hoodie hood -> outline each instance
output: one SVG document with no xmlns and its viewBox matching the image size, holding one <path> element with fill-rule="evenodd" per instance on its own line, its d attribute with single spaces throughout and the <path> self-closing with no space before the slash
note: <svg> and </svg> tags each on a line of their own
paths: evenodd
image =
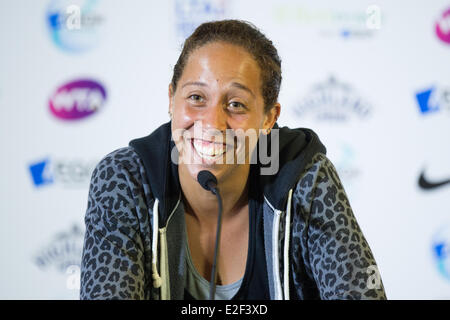
<svg viewBox="0 0 450 320">
<path fill-rule="evenodd" d="M 180 185 L 178 175 L 178 165 L 171 161 L 171 154 L 172 150 L 177 150 L 174 142 L 171 138 L 171 121 L 162 125 L 150 134 L 150 135 L 130 141 L 129 146 L 132 146 L 143 162 L 152 194 L 154 198 L 159 199 L 159 226 L 165 226 L 170 213 L 175 206 L 179 198 L 180 191 Z"/>
<path fill-rule="evenodd" d="M 285 207 L 289 191 L 294 187 L 305 167 L 316 153 L 326 153 L 326 149 L 317 136 L 311 129 L 303 128 L 291 129 L 287 127 L 279 128 L 276 123 L 273 129 L 268 138 L 268 151 L 271 146 L 271 136 L 278 135 L 279 151 L 279 162 L 278 171 L 271 175 L 260 175 L 260 181 L 264 191 L 264 195 L 275 209 L 281 210 Z M 178 176 L 178 165 L 171 161 L 171 153 L 176 151 L 176 146 L 171 137 L 171 121 L 159 127 L 148 136 L 132 140 L 129 144 L 140 157 L 144 165 L 151 191 L 155 198 L 159 199 L 159 226 L 164 226 L 172 209 L 176 206 L 181 191 Z M 263 167 L 258 159 L 257 165 Z"/>
<path fill-rule="evenodd" d="M 260 180 L 263 186 L 264 191 L 264 195 L 274 208 L 278 210 L 285 208 L 289 190 L 294 188 L 306 166 L 311 160 L 316 153 L 321 153 L 326 154 L 326 149 L 315 132 L 307 128 L 303 128 L 291 129 L 287 127 L 279 127 L 276 123 L 274 128 L 279 130 L 272 130 L 271 135 L 278 135 L 279 145 L 279 168 L 277 173 L 272 175 L 261 175 Z M 271 150 L 270 145 L 272 139 L 268 138 L 268 150 Z"/>
</svg>

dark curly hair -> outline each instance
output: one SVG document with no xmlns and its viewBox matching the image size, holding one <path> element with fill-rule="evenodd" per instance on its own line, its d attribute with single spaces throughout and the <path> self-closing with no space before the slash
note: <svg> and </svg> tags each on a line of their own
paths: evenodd
<svg viewBox="0 0 450 320">
<path fill-rule="evenodd" d="M 272 108 L 277 101 L 282 79 L 281 72 L 281 60 L 276 49 L 271 41 L 260 31 L 252 24 L 246 21 L 238 20 L 222 20 L 203 23 L 185 40 L 182 51 L 174 68 L 171 83 L 175 92 L 177 85 L 190 54 L 196 49 L 204 45 L 212 42 L 221 41 L 240 46 L 247 50 L 254 58 L 258 64 L 261 70 L 262 82 L 262 93 L 265 105 L 264 110 L 266 112 Z"/>
</svg>

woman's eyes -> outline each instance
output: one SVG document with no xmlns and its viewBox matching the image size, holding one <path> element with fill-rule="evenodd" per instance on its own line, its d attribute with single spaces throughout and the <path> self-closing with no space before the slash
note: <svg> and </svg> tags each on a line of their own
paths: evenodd
<svg viewBox="0 0 450 320">
<path fill-rule="evenodd" d="M 188 98 L 193 101 L 196 102 L 203 102 L 204 98 L 199 95 L 195 94 L 191 95 Z"/>
<path fill-rule="evenodd" d="M 237 109 L 241 110 L 246 109 L 245 105 L 239 102 L 233 101 L 228 104 L 231 108 L 232 109 Z"/>
<path fill-rule="evenodd" d="M 245 105 L 239 102 L 235 101 L 232 101 L 227 104 L 227 108 L 233 112 L 239 111 L 243 111 L 246 109 L 247 109 Z M 202 104 L 206 101 L 205 100 L 201 95 L 195 94 L 193 94 L 189 96 L 188 95 L 188 99 L 195 104 Z"/>
</svg>

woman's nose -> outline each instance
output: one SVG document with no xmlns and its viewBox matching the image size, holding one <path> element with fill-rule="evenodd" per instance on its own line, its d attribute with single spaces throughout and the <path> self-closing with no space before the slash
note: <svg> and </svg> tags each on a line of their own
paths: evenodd
<svg viewBox="0 0 450 320">
<path fill-rule="evenodd" d="M 214 129 L 224 131 L 227 129 L 227 115 L 226 110 L 224 110 L 223 104 L 219 102 L 209 106 L 206 109 L 203 116 L 202 123 L 205 129 Z"/>
</svg>

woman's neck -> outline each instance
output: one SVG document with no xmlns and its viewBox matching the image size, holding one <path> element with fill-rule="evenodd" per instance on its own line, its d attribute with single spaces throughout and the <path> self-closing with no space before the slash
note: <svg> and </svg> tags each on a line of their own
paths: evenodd
<svg viewBox="0 0 450 320">
<path fill-rule="evenodd" d="M 217 222 L 218 202 L 216 196 L 209 191 L 205 190 L 197 181 L 193 179 L 184 165 L 180 164 L 178 168 L 179 177 L 186 213 L 190 215 L 202 225 L 206 227 L 215 227 Z M 219 180 L 218 185 L 219 191 L 222 198 L 223 208 L 222 217 L 224 224 L 228 220 L 239 214 L 248 203 L 248 181 L 250 165 L 238 165 L 233 173 L 224 180 Z"/>
</svg>

